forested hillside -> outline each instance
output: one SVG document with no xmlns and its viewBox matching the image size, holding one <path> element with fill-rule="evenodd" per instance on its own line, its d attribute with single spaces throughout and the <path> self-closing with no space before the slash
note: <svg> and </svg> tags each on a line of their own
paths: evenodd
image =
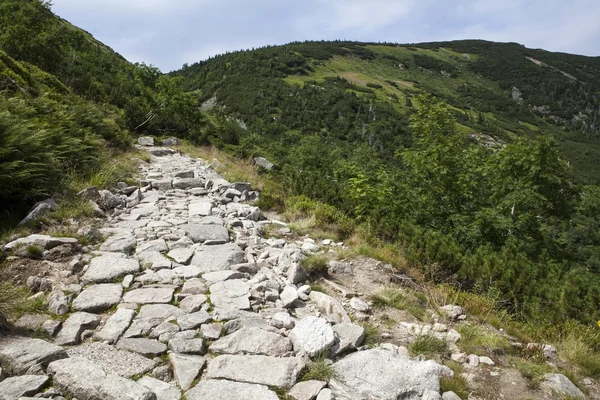
<svg viewBox="0 0 600 400">
<path fill-rule="evenodd" d="M 600 59 L 532 50 L 513 43 L 504 44 L 477 41 L 408 45 L 337 42 L 306 42 L 228 54 L 186 67 L 174 74 L 185 78 L 185 89 L 199 94 L 214 115 L 229 118 L 228 134 L 195 138 L 200 143 L 213 143 L 245 155 L 264 155 L 280 166 L 278 176 L 290 191 L 335 207 L 321 209 L 321 219 L 336 226 L 342 236 L 359 224 L 365 225 L 369 235 L 397 243 L 409 260 L 434 279 L 451 282 L 498 297 L 510 310 L 542 320 L 555 321 L 568 317 L 589 321 L 598 319 L 600 258 L 598 172 L 600 157 L 599 94 Z"/>
<path fill-rule="evenodd" d="M 214 145 L 241 157 L 264 156 L 278 165 L 268 178 L 278 183 L 262 192 L 261 206 L 282 209 L 285 205 L 315 213 L 319 225 L 332 229 L 343 239 L 355 232 L 401 251 L 410 264 L 432 279 L 491 296 L 511 312 L 547 323 L 572 318 L 587 322 L 600 320 L 600 170 L 600 59 L 528 49 L 517 44 L 468 41 L 408 45 L 338 42 L 305 42 L 222 55 L 166 75 L 150 65 L 130 63 L 85 32 L 52 14 L 49 2 L 34 0 L 0 0 L 0 206 L 3 220 L 22 215 L 31 204 L 56 192 L 69 192 L 71 182 L 94 173 L 130 144 L 134 135 L 179 136 L 199 145 Z"/>
<path fill-rule="evenodd" d="M 50 2 L 34 0 L 1 0 L 0 5 L 0 184 L 0 217 L 5 220 L 17 220 L 33 203 L 54 193 L 68 190 L 71 182 L 88 177 L 110 164 L 112 156 L 130 146 L 132 133 L 147 132 L 156 133 L 165 129 L 184 133 L 202 123 L 202 115 L 193 111 L 197 101 L 194 95 L 182 93 L 181 80 L 162 75 L 158 69 L 144 64 L 132 64 L 84 31 L 55 16 L 50 9 Z"/>
</svg>

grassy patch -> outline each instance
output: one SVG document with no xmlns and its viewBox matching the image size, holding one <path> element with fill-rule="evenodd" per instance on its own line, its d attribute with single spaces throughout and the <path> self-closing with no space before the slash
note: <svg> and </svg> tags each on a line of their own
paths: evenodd
<svg viewBox="0 0 600 400">
<path fill-rule="evenodd" d="M 380 333 L 378 327 L 374 325 L 367 322 L 359 324 L 364 328 L 365 332 L 365 340 L 364 342 L 366 347 L 371 348 L 376 346 L 379 342 L 379 337 Z"/>
<path fill-rule="evenodd" d="M 500 350 L 503 352 L 509 352 L 512 348 L 510 342 L 506 338 L 488 331 L 480 326 L 472 324 L 470 325 L 462 324 L 457 327 L 457 331 L 461 334 L 461 340 L 456 344 L 465 352 L 469 354 L 475 354 L 492 353 Z"/>
<path fill-rule="evenodd" d="M 37 259 L 42 257 L 43 253 L 43 249 L 40 247 L 36 245 L 30 245 L 26 247 L 26 251 L 28 255 L 32 258 L 36 258 Z"/>
<path fill-rule="evenodd" d="M 445 392 L 452 391 L 462 399 L 467 399 L 471 391 L 470 391 L 467 380 L 459 374 L 454 373 L 456 374 L 452 377 L 448 377 L 444 376 L 440 377 L 440 391 Z"/>
<path fill-rule="evenodd" d="M 45 308 L 45 301 L 44 297 L 33 300 L 28 299 L 29 295 L 25 287 L 16 286 L 6 282 L 0 282 L 0 331 L 5 330 L 9 327 L 8 320 L 15 319 L 27 313 L 34 313 L 43 311 Z"/>
<path fill-rule="evenodd" d="M 318 355 L 314 360 L 310 362 L 306 370 L 303 374 L 300 380 L 302 381 L 315 380 L 323 381 L 327 382 L 334 377 L 334 371 L 333 367 L 330 362 L 326 359 L 324 355 Z"/>
<path fill-rule="evenodd" d="M 566 337 L 558 344 L 557 349 L 561 357 L 578 367 L 583 375 L 595 378 L 600 377 L 600 354 L 592 348 L 585 338 L 573 332 Z"/>
<path fill-rule="evenodd" d="M 519 370 L 522 375 L 527 379 L 529 384 L 531 388 L 538 388 L 540 383 L 544 380 L 544 375 L 553 371 L 553 368 L 545 362 L 539 362 L 517 358 L 512 357 L 511 360 L 515 368 Z"/>
<path fill-rule="evenodd" d="M 435 337 L 431 335 L 425 335 L 417 337 L 409 346 L 409 349 L 413 355 L 423 355 L 429 358 L 433 357 L 436 355 L 442 356 L 442 357 L 447 355 L 449 351 L 448 343 Z"/>
<path fill-rule="evenodd" d="M 425 317 L 425 307 L 415 298 L 397 289 L 390 287 L 386 287 L 371 297 L 374 307 L 390 307 L 410 312 L 412 315 L 421 320 Z"/>
<path fill-rule="evenodd" d="M 309 275 L 313 278 L 319 277 L 327 275 L 328 267 L 328 258 L 322 255 L 311 255 L 301 261 L 301 266 L 306 270 Z"/>
</svg>

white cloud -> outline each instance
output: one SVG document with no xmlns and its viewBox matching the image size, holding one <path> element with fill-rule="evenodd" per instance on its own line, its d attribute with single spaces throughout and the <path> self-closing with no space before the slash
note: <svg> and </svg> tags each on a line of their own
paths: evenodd
<svg viewBox="0 0 600 400">
<path fill-rule="evenodd" d="M 490 40 L 519 42 L 531 47 L 540 47 L 548 50 L 600 55 L 600 25 L 597 21 L 600 11 L 600 0 L 590 0 L 455 0 L 451 2 L 444 0 L 306 0 L 302 1 L 258 0 L 54 0 L 53 11 L 88 31 L 126 57 L 134 61 L 146 61 L 166 70 L 179 68 L 183 63 L 193 63 L 219 53 L 270 44 L 282 44 L 293 40 L 349 39 L 353 40 L 411 42 L 477 38 Z"/>
</svg>

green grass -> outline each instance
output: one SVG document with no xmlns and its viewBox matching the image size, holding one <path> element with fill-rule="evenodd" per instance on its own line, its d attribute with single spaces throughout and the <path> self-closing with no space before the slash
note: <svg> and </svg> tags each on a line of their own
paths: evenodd
<svg viewBox="0 0 600 400">
<path fill-rule="evenodd" d="M 310 362 L 306 370 L 303 374 L 300 380 L 302 381 L 315 380 L 323 381 L 327 382 L 334 377 L 335 373 L 331 362 L 326 359 L 325 355 L 318 355 L 314 360 Z"/>
<path fill-rule="evenodd" d="M 511 360 L 515 367 L 528 381 L 529 386 L 532 388 L 538 388 L 540 383 L 544 380 L 544 375 L 553 371 L 553 368 L 545 362 L 538 362 L 516 358 L 512 357 Z"/>
<path fill-rule="evenodd" d="M 46 306 L 44 297 L 33 300 L 28 299 L 29 295 L 27 289 L 21 286 L 16 286 L 7 282 L 0 282 L 0 332 L 9 328 L 8 320 L 16 319 L 27 313 L 33 313 L 42 312 Z"/>
<path fill-rule="evenodd" d="M 378 327 L 368 322 L 364 322 L 360 324 L 365 330 L 365 338 L 364 342 L 366 347 L 369 348 L 375 347 L 379 342 L 379 338 L 380 332 Z"/>
<path fill-rule="evenodd" d="M 311 255 L 301 261 L 301 265 L 307 272 L 311 278 L 315 278 L 327 275 L 328 267 L 328 257 L 321 255 Z"/>
<path fill-rule="evenodd" d="M 412 354 L 417 355 L 423 355 L 429 358 L 431 358 L 437 355 L 442 357 L 446 356 L 449 352 L 448 344 L 445 340 L 441 340 L 431 335 L 425 335 L 417 337 L 409 346 L 409 349 Z"/>
<path fill-rule="evenodd" d="M 28 255 L 32 258 L 41 258 L 43 255 L 43 249 L 36 245 L 30 245 L 26 247 L 26 251 Z"/>
<path fill-rule="evenodd" d="M 572 332 L 558 344 L 557 348 L 559 355 L 569 362 L 575 365 L 580 369 L 582 374 L 589 377 L 596 378 L 600 377 L 600 353 L 594 350 L 587 340 L 582 335 L 578 335 L 574 332 Z"/>
<path fill-rule="evenodd" d="M 459 374 L 454 373 L 456 374 L 452 377 L 448 377 L 444 376 L 440 377 L 440 389 L 441 393 L 450 391 L 455 393 L 457 395 L 462 399 L 467 399 L 471 391 L 470 391 L 467 380 Z"/>
<path fill-rule="evenodd" d="M 421 320 L 425 317 L 425 307 L 415 298 L 397 289 L 390 287 L 386 287 L 379 292 L 373 295 L 371 298 L 374 307 L 384 308 L 385 307 L 389 307 L 410 312 L 412 315 Z"/>
<path fill-rule="evenodd" d="M 461 334 L 461 338 L 457 344 L 465 352 L 469 354 L 488 354 L 500 350 L 504 352 L 510 352 L 512 348 L 510 341 L 504 337 L 487 330 L 478 325 L 472 324 L 461 324 L 456 329 Z"/>
</svg>

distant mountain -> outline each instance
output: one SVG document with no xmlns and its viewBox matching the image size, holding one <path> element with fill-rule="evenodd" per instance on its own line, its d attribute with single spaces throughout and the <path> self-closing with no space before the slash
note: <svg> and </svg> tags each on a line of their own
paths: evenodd
<svg viewBox="0 0 600 400">
<path fill-rule="evenodd" d="M 411 98 L 420 93 L 432 93 L 449 104 L 463 131 L 476 135 L 488 135 L 497 140 L 506 141 L 517 135 L 533 136 L 541 132 L 549 133 L 559 141 L 564 156 L 571 161 L 580 180 L 600 184 L 600 171 L 595 166 L 600 164 L 600 57 L 588 57 L 530 49 L 515 43 L 498 43 L 474 40 L 404 45 L 383 43 L 333 42 L 305 42 L 225 54 L 183 68 L 174 74 L 185 77 L 186 89 L 200 92 L 204 101 L 214 97 L 225 113 L 244 122 L 248 129 L 272 140 L 280 137 L 283 132 L 297 131 L 301 134 L 321 133 L 346 141 L 364 141 L 386 153 L 403 141 L 397 137 L 405 131 L 407 118 L 412 113 Z"/>
</svg>

